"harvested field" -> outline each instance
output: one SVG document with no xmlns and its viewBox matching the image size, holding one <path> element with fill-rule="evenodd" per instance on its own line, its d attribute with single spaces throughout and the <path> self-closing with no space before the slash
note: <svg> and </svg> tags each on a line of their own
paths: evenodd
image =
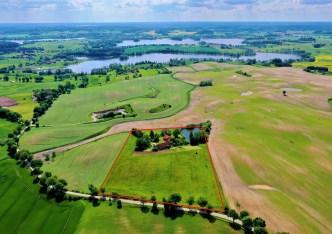
<svg viewBox="0 0 332 234">
<path fill-rule="evenodd" d="M 0 96 L 0 106 L 5 107 L 9 107 L 18 105 L 19 104 L 15 101 L 11 99 L 4 96 Z"/>
</svg>

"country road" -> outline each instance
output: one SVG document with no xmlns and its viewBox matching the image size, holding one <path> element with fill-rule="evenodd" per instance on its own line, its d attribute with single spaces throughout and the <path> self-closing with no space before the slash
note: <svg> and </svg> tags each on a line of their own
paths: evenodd
<svg viewBox="0 0 332 234">
<path fill-rule="evenodd" d="M 234 220 L 233 219 L 224 214 L 217 213 L 212 211 L 211 216 L 222 219 L 232 222 Z M 188 208 L 182 207 L 178 207 L 176 208 L 185 212 L 194 212 L 204 214 L 206 214 L 206 212 L 201 210 Z M 90 198 L 92 195 L 81 193 L 73 192 L 69 191 L 65 191 L 66 194 L 71 195 L 77 196 L 79 197 Z M 121 200 L 121 202 L 129 204 L 138 205 L 142 205 L 142 203 L 139 201 L 130 200 L 126 199 L 122 199 L 116 198 L 116 200 Z M 114 198 L 99 196 L 92 196 L 100 200 L 104 200 L 108 201 Z M 153 206 L 153 203 L 147 202 L 143 205 L 151 207 Z M 239 220 L 235 220 L 234 222 L 240 225 L 242 225 L 242 222 Z M 159 204 L 158 203 L 158 208 L 163 209 L 164 207 L 163 205 Z"/>
</svg>

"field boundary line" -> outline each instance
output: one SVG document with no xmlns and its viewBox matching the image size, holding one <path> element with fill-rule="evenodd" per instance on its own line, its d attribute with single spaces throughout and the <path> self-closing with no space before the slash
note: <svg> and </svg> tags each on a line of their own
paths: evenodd
<svg viewBox="0 0 332 234">
<path fill-rule="evenodd" d="M 69 216 L 70 217 L 68 217 L 64 227 L 61 233 L 64 233 L 67 226 L 71 218 L 73 212 L 75 208 L 73 205 L 70 213 Z"/>
</svg>

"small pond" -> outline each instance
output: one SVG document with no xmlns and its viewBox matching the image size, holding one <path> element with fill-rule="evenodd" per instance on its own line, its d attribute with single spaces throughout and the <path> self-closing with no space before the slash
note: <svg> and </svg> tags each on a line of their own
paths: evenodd
<svg viewBox="0 0 332 234">
<path fill-rule="evenodd" d="M 190 140 L 190 132 L 193 132 L 194 133 L 199 131 L 201 129 L 197 128 L 193 128 L 195 129 L 183 129 L 182 128 L 181 133 L 189 142 Z"/>
</svg>

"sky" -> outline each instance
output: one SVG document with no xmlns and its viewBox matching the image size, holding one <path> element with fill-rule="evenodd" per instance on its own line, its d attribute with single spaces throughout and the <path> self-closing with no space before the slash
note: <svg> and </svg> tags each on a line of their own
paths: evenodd
<svg viewBox="0 0 332 234">
<path fill-rule="evenodd" d="M 44 23 L 59 22 L 155 22 L 164 21 L 168 22 L 177 21 L 332 21 L 332 0 L 0 0 L 0 23 L 33 23 L 40 22 Z"/>
</svg>

